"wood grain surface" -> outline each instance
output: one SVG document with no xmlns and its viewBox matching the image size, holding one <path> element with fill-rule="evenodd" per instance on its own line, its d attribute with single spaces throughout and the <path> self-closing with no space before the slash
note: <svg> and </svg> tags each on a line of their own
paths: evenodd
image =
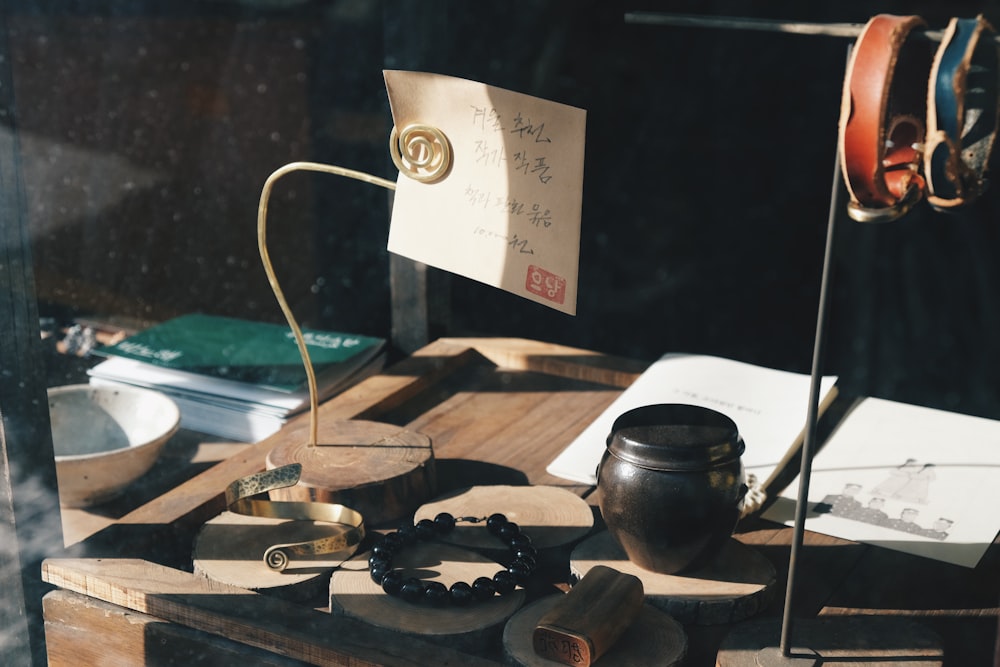
<svg viewBox="0 0 1000 667">
<path fill-rule="evenodd" d="M 434 607 L 424 604 L 413 604 L 387 594 L 369 577 L 368 554 L 364 553 L 349 561 L 332 575 L 330 582 L 330 613 L 354 618 L 401 636 L 415 637 L 473 653 L 480 652 L 499 641 L 504 623 L 525 603 L 525 592 L 519 588 L 509 594 L 461 607 L 456 606 Z M 447 588 L 459 581 L 470 583 L 482 576 L 491 578 L 497 571 L 507 569 L 498 563 L 473 551 L 437 542 L 419 542 L 407 548 L 393 560 L 393 567 L 401 569 L 406 577 L 413 576 L 425 581 L 438 581 Z"/>
<path fill-rule="evenodd" d="M 275 438 L 276 442 L 266 456 L 266 467 L 271 469 L 294 463 L 302 464 L 301 476 L 296 485 L 270 491 L 270 499 L 278 501 L 318 502 L 346 505 L 361 513 L 369 525 L 376 525 L 410 516 L 418 506 L 436 494 L 436 472 L 432 442 L 429 437 L 416 431 L 369 420 L 319 420 L 317 446 L 309 446 L 306 425 L 301 422 L 282 430 Z"/>
<path fill-rule="evenodd" d="M 604 565 L 635 576 L 642 581 L 647 601 L 685 623 L 710 625 L 736 622 L 759 613 L 769 601 L 776 582 L 776 575 L 773 564 L 757 551 L 731 538 L 716 558 L 703 568 L 690 573 L 673 575 L 646 570 L 631 562 L 607 531 L 601 531 L 580 544 L 571 554 L 570 565 L 572 572 L 582 579 L 595 566 Z"/>
<path fill-rule="evenodd" d="M 401 665 L 407 667 L 423 667 L 427 665 L 484 666 L 496 663 L 411 637 L 406 639 L 347 617 L 320 613 L 311 608 L 216 582 L 185 572 L 137 559 L 57 559 L 44 561 L 42 574 L 44 581 L 58 587 L 127 609 L 313 664 L 346 665 Z M 105 624 L 103 633 L 97 626 L 90 642 L 100 644 L 108 628 Z M 133 646 L 135 656 L 144 656 L 145 646 Z M 74 615 L 73 622 L 84 620 Z"/>
<path fill-rule="evenodd" d="M 601 667 L 629 667 L 639 665 L 653 667 L 674 667 L 682 664 L 687 651 L 688 640 L 682 625 L 669 615 L 646 603 L 636 619 L 608 651 L 601 656 L 595 664 Z M 515 615 L 507 624 L 503 637 L 505 654 L 509 663 L 521 667 L 550 667 L 559 663 L 540 656 L 535 652 L 531 639 L 533 630 L 540 620 L 559 600 L 558 595 L 543 598 L 526 607 Z"/>
<path fill-rule="evenodd" d="M 434 518 L 438 513 L 447 512 L 456 517 L 472 517 L 484 519 L 495 513 L 501 513 L 531 538 L 532 544 L 539 550 L 565 546 L 586 536 L 594 526 L 594 516 L 590 505 L 577 495 L 561 487 L 543 486 L 485 485 L 465 488 L 436 498 L 418 508 L 414 516 L 414 521 Z M 459 522 L 453 531 L 441 538 L 444 542 L 458 546 L 481 550 L 507 552 L 506 547 L 485 528 L 485 522 L 471 523 Z"/>
</svg>

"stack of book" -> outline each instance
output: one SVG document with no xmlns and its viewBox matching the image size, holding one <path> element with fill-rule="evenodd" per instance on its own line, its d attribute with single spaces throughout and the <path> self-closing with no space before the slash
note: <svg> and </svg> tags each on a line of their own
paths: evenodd
<svg viewBox="0 0 1000 667">
<path fill-rule="evenodd" d="M 291 416 L 309 409 L 310 401 L 306 372 L 294 337 L 289 326 L 202 314 L 189 314 L 156 325 L 116 343 L 93 351 L 106 358 L 88 371 L 91 385 L 128 385 L 156 389 L 173 398 L 181 410 L 182 427 L 231 440 L 256 442 L 278 431 Z M 385 359 L 385 340 L 381 338 L 319 330 L 302 329 L 314 370 L 320 400 L 326 399 L 382 369 Z"/>
</svg>

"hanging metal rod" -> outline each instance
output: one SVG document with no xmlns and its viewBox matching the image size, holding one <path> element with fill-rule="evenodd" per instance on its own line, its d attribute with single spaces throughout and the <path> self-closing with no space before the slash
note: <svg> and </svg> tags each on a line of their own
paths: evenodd
<svg viewBox="0 0 1000 667">
<path fill-rule="evenodd" d="M 808 35 L 816 35 L 849 38 L 856 38 L 864 28 L 864 24 L 854 23 L 811 23 L 766 19 L 735 17 L 720 17 L 654 12 L 633 11 L 625 13 L 625 22 L 633 24 L 655 25 L 761 31 Z M 925 30 L 913 35 L 940 42 L 943 35 L 943 30 Z"/>
</svg>

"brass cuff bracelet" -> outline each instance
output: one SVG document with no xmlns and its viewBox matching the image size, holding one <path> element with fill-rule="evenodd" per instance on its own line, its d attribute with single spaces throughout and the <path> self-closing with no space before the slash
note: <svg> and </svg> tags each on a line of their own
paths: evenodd
<svg viewBox="0 0 1000 667">
<path fill-rule="evenodd" d="M 304 542 L 273 545 L 265 551 L 264 560 L 270 569 L 284 571 L 292 559 L 348 551 L 345 559 L 354 553 L 365 537 L 364 519 L 360 513 L 343 505 L 317 502 L 257 500 L 251 497 L 276 489 L 292 486 L 299 481 L 302 465 L 294 463 L 240 478 L 229 485 L 225 491 L 226 503 L 229 511 L 244 515 L 280 519 L 317 521 L 339 525 L 342 529 L 334 535 Z"/>
</svg>

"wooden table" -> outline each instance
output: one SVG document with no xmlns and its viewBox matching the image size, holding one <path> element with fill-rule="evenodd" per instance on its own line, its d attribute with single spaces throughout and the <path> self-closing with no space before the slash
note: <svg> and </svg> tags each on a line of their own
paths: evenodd
<svg viewBox="0 0 1000 667">
<path fill-rule="evenodd" d="M 121 516 L 64 515 L 69 545 L 65 558 L 49 559 L 43 565 L 43 579 L 55 588 L 43 598 L 50 665 L 113 664 L 184 664 L 199 658 L 215 664 L 473 665 L 502 663 L 499 646 L 473 655 L 401 638 L 363 623 L 331 615 L 323 606 L 295 603 L 224 586 L 190 574 L 190 545 L 199 526 L 223 510 L 222 490 L 234 479 L 262 469 L 273 439 L 223 450 L 227 458 L 157 496 Z M 593 489 L 548 475 L 544 467 L 648 365 L 568 347 L 517 339 L 440 339 L 320 407 L 322 420 L 363 419 L 387 422 L 425 433 L 433 439 L 441 493 L 475 484 L 538 484 L 562 486 L 591 501 Z M 913 617 L 942 638 L 946 665 L 969 667 L 993 664 L 1000 593 L 998 550 L 994 545 L 977 569 L 967 569 L 807 532 L 799 570 L 797 617 L 840 616 Z M 780 589 L 762 616 L 780 618 L 792 530 L 754 518 L 740 524 L 736 538 L 770 558 L 778 573 Z M 685 665 L 714 666 L 718 647 L 732 629 L 727 626 L 688 627 L 689 651 Z"/>
</svg>

